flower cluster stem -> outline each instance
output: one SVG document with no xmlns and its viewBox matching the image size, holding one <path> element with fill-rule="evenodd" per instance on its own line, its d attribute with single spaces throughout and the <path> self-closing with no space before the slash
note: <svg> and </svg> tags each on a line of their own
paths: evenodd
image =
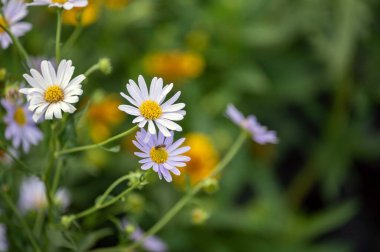
<svg viewBox="0 0 380 252">
<path fill-rule="evenodd" d="M 0 25 L 1 29 L 3 29 L 11 38 L 11 39 L 15 45 L 20 55 L 24 58 L 28 66 L 30 63 L 29 57 L 27 52 L 20 42 L 19 42 L 18 38 L 14 36 L 12 32 L 6 27 L 2 25 Z"/>
<path fill-rule="evenodd" d="M 242 131 L 240 135 L 236 141 L 225 156 L 221 161 L 216 167 L 213 173 L 198 183 L 187 192 L 187 194 L 182 197 L 163 217 L 153 226 L 144 234 L 143 238 L 127 247 L 125 251 L 134 251 L 138 247 L 149 237 L 155 234 L 159 231 L 179 212 L 203 187 L 206 180 L 214 176 L 222 171 L 237 153 L 240 148 L 244 142 L 248 135 L 248 132 Z"/>
<path fill-rule="evenodd" d="M 144 182 L 146 176 L 145 172 L 140 179 L 136 181 L 121 193 L 111 199 L 107 200 L 106 199 L 107 197 L 116 186 L 122 182 L 130 178 L 129 174 L 120 178 L 113 183 L 111 185 L 100 198 L 99 202 L 96 202 L 95 205 L 77 214 L 71 215 L 69 217 L 72 221 L 78 219 L 82 218 L 95 212 L 99 210 L 107 207 L 114 204 L 124 197 L 129 193 L 138 187 Z"/>
<path fill-rule="evenodd" d="M 56 60 L 57 64 L 59 63 L 60 59 L 60 47 L 61 47 L 60 43 L 61 37 L 62 20 L 62 11 L 63 10 L 59 9 L 57 11 L 57 19 L 56 36 L 56 42 L 55 46 Z"/>
<path fill-rule="evenodd" d="M 58 156 L 66 154 L 84 151 L 96 148 L 100 148 L 105 145 L 109 143 L 124 137 L 132 133 L 138 129 L 138 126 L 135 126 L 125 131 L 106 140 L 99 143 L 95 144 L 86 145 L 72 148 L 59 151 L 55 153 L 55 156 Z"/>
</svg>

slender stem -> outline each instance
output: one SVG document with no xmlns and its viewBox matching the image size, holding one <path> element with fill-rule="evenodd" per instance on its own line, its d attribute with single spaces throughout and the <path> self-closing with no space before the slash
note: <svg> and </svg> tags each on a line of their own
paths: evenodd
<svg viewBox="0 0 380 252">
<path fill-rule="evenodd" d="M 41 234 L 42 228 L 44 220 L 44 214 L 45 216 L 44 208 L 40 208 L 38 211 L 36 221 L 35 219 L 34 231 L 33 229 L 34 234 L 38 235 L 37 236 L 38 238 Z"/>
<path fill-rule="evenodd" d="M 117 202 L 122 198 L 124 197 L 130 192 L 139 186 L 142 182 L 141 180 L 138 180 L 128 188 L 121 193 L 115 197 L 109 200 L 104 203 L 100 204 L 96 204 L 92 207 L 77 214 L 71 216 L 73 220 L 77 219 L 82 218 L 108 206 L 112 205 Z"/>
<path fill-rule="evenodd" d="M 37 243 L 33 234 L 27 224 L 22 217 L 17 208 L 12 201 L 5 191 L 2 189 L 1 188 L 1 193 L 5 201 L 13 212 L 15 214 L 26 233 L 31 243 L 34 250 L 34 251 L 38 252 L 42 251 L 41 250 L 37 244 Z"/>
<path fill-rule="evenodd" d="M 59 160 L 58 161 L 57 167 L 54 174 L 53 184 L 51 190 L 51 194 L 54 195 L 58 188 L 59 182 L 61 171 L 62 170 L 63 160 L 61 159 Z"/>
<path fill-rule="evenodd" d="M 4 151 L 7 155 L 11 157 L 13 161 L 14 161 L 18 164 L 20 165 L 20 170 L 22 170 L 22 171 L 27 173 L 28 174 L 34 173 L 27 167 L 27 166 L 24 162 L 15 156 L 10 152 L 6 146 L 0 144 L 0 149 Z"/>
<path fill-rule="evenodd" d="M 49 217 L 52 218 L 52 209 L 54 202 L 52 197 L 52 193 L 51 188 L 49 183 L 51 178 L 52 172 L 55 162 L 55 157 L 54 153 L 56 152 L 56 145 L 57 147 L 56 138 L 57 138 L 56 131 L 56 124 L 52 122 L 51 127 L 51 136 L 50 143 L 51 153 L 49 163 L 45 172 L 44 180 L 45 186 L 45 191 L 48 202 L 48 209 Z"/>
<path fill-rule="evenodd" d="M 90 74 L 91 74 L 99 69 L 99 64 L 97 63 L 95 64 L 88 69 L 84 74 L 87 78 Z"/>
<path fill-rule="evenodd" d="M 64 52 L 72 46 L 79 37 L 83 29 L 81 28 L 83 28 L 81 24 L 78 24 L 67 40 L 65 44 L 63 45 L 62 50 Z"/>
<path fill-rule="evenodd" d="M 131 251 L 138 247 L 149 237 L 153 235 L 163 228 L 189 201 L 193 198 L 193 196 L 201 190 L 206 180 L 214 176 L 222 171 L 237 153 L 247 137 L 247 132 L 242 131 L 240 135 L 234 144 L 222 160 L 216 167 L 213 173 L 198 183 L 192 188 L 188 192 L 188 193 L 181 198 L 161 219 L 144 234 L 143 238 L 138 241 L 134 242 L 133 244 L 126 248 L 126 251 Z"/>
<path fill-rule="evenodd" d="M 101 147 L 109 143 L 119 139 L 128 135 L 132 133 L 139 128 L 137 127 L 139 126 L 135 126 L 125 131 L 106 140 L 96 144 L 93 144 L 81 146 L 59 151 L 55 153 L 55 156 L 59 156 L 61 155 L 70 153 L 79 152 L 87 150 Z"/>
<path fill-rule="evenodd" d="M 128 180 L 131 176 L 131 174 L 128 174 L 121 177 L 111 184 L 105 192 L 100 198 L 98 202 L 97 201 L 97 205 L 102 205 L 102 204 L 107 197 L 112 191 L 118 185 L 126 180 Z"/>
<path fill-rule="evenodd" d="M 18 38 L 13 35 L 13 34 L 9 29 L 2 25 L 0 25 L 1 29 L 2 29 L 7 32 L 7 33 L 11 38 L 11 39 L 15 45 L 19 53 L 25 60 L 27 64 L 28 66 L 30 62 L 29 60 L 29 57 L 27 52 L 20 42 L 19 42 Z"/>
<path fill-rule="evenodd" d="M 57 64 L 59 63 L 60 59 L 60 43 L 61 35 L 62 21 L 61 23 L 62 12 L 60 8 L 57 11 L 57 19 L 56 36 L 56 46 L 55 44 L 56 60 Z"/>
</svg>

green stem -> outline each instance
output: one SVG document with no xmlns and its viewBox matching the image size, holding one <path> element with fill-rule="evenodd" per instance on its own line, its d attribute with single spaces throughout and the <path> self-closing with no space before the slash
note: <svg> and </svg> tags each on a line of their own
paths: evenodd
<svg viewBox="0 0 380 252">
<path fill-rule="evenodd" d="M 33 173 L 27 166 L 24 162 L 13 155 L 8 149 L 8 147 L 0 144 L 0 149 L 4 151 L 5 153 L 11 157 L 13 161 L 20 165 L 20 170 L 27 173 L 28 174 L 33 174 Z"/>
<path fill-rule="evenodd" d="M 102 205 L 102 204 L 107 197 L 112 191 L 115 188 L 121 183 L 127 180 L 131 177 L 131 174 L 127 174 L 118 179 L 110 185 L 102 196 L 100 197 L 98 203 L 97 201 L 97 205 Z"/>
<path fill-rule="evenodd" d="M 49 163 L 45 172 L 44 180 L 45 186 L 45 191 L 48 203 L 48 210 L 49 218 L 52 218 L 52 208 L 54 203 L 51 189 L 49 181 L 50 181 L 52 175 L 52 171 L 55 163 L 55 155 L 57 144 L 56 126 L 58 126 L 54 123 L 52 123 L 51 126 L 51 136 L 50 143 L 51 153 Z"/>
<path fill-rule="evenodd" d="M 16 216 L 26 233 L 29 239 L 34 250 L 34 251 L 38 252 L 42 251 L 41 250 L 37 244 L 37 243 L 33 234 L 27 224 L 22 217 L 17 208 L 12 201 L 5 191 L 2 189 L 1 188 L 1 193 L 5 201 Z"/>
<path fill-rule="evenodd" d="M 79 37 L 83 29 L 82 29 L 83 27 L 79 24 L 78 24 L 70 36 L 67 40 L 65 44 L 63 45 L 62 50 L 64 52 L 66 52 L 66 50 L 72 47 L 72 46 Z"/>
<path fill-rule="evenodd" d="M 128 193 L 132 191 L 139 186 L 144 181 L 138 180 L 128 188 L 121 193 L 115 197 L 109 200 L 104 203 L 102 202 L 101 204 L 97 203 L 92 207 L 77 214 L 73 215 L 70 216 L 72 220 L 76 220 L 77 219 L 82 218 L 95 212 L 99 210 L 107 207 L 114 204 L 114 203 L 118 202 L 121 198 L 125 197 Z M 112 187 L 115 183 L 114 183 L 110 186 Z M 107 189 L 106 193 L 108 191 Z"/>
<path fill-rule="evenodd" d="M 51 191 L 51 194 L 54 195 L 58 188 L 60 176 L 62 168 L 63 162 L 63 160 L 61 159 L 59 160 L 58 161 L 57 167 L 54 174 L 54 176 L 53 183 Z"/>
<path fill-rule="evenodd" d="M 237 140 L 222 160 L 216 167 L 213 173 L 209 175 L 209 176 L 198 183 L 192 188 L 188 192 L 153 226 L 144 234 L 143 238 L 135 242 L 131 245 L 126 248 L 126 251 L 131 251 L 135 249 L 141 245 L 147 238 L 155 234 L 160 230 L 193 198 L 194 194 L 195 195 L 201 190 L 206 180 L 214 176 L 222 171 L 237 153 L 247 137 L 248 133 L 243 130 Z"/>
<path fill-rule="evenodd" d="M 30 62 L 29 57 L 27 52 L 20 42 L 19 42 L 18 38 L 13 35 L 13 34 L 9 29 L 2 25 L 0 25 L 1 29 L 2 29 L 7 32 L 7 33 L 11 38 L 11 39 L 15 45 L 19 53 L 25 60 L 28 66 L 30 65 Z"/>
<path fill-rule="evenodd" d="M 61 9 L 58 9 L 57 12 L 57 18 L 56 35 L 56 46 L 55 44 L 56 60 L 57 64 L 59 63 L 60 59 L 60 42 L 61 36 L 62 20 L 61 22 L 62 13 Z"/>
<path fill-rule="evenodd" d="M 91 74 L 99 69 L 99 64 L 97 63 L 95 64 L 88 69 L 84 74 L 87 78 L 90 74 Z"/>
<path fill-rule="evenodd" d="M 72 148 L 59 151 L 55 153 L 55 156 L 58 156 L 66 154 L 71 153 L 79 152 L 96 148 L 99 148 L 109 143 L 119 139 L 128 135 L 132 133 L 139 128 L 137 127 L 139 126 L 135 126 L 125 131 L 106 140 L 99 143 L 95 144 L 86 145 Z"/>
</svg>

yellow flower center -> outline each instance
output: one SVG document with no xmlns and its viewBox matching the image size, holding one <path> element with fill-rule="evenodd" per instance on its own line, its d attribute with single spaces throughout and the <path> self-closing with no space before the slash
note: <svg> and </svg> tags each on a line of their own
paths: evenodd
<svg viewBox="0 0 380 252">
<path fill-rule="evenodd" d="M 154 101 L 150 100 L 146 100 L 140 105 L 139 109 L 142 115 L 143 116 L 147 119 L 148 119 L 152 120 L 157 119 L 161 116 L 162 112 L 162 110 L 158 103 Z"/>
<path fill-rule="evenodd" d="M 52 3 L 63 4 L 67 2 L 67 0 L 52 0 Z"/>
<path fill-rule="evenodd" d="M 15 112 L 14 115 L 14 119 L 17 124 L 21 126 L 25 125 L 27 120 L 26 121 L 26 116 L 23 108 L 22 107 L 18 107 Z"/>
<path fill-rule="evenodd" d="M 5 32 L 5 30 L 1 27 L 3 27 L 7 28 L 8 26 L 8 24 L 5 18 L 1 15 L 0 16 L 0 34 Z"/>
<path fill-rule="evenodd" d="M 158 163 L 156 164 L 161 164 L 166 162 L 168 158 L 168 154 L 165 148 L 166 147 L 159 146 L 155 146 L 157 147 L 153 147 L 150 151 L 150 156 L 153 162 Z"/>
<path fill-rule="evenodd" d="M 56 103 L 62 101 L 64 98 L 64 93 L 62 89 L 58 86 L 57 85 L 53 85 L 53 86 L 48 87 L 46 91 L 45 90 L 44 98 L 47 102 L 52 103 Z"/>
</svg>

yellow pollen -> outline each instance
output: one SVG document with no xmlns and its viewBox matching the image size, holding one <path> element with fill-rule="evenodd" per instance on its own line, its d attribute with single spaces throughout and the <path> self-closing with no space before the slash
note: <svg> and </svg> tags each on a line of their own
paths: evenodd
<svg viewBox="0 0 380 252">
<path fill-rule="evenodd" d="M 47 102 L 52 103 L 56 103 L 63 100 L 64 98 L 64 93 L 62 89 L 58 86 L 57 85 L 53 85 L 53 86 L 48 87 L 46 91 L 45 90 L 44 98 Z"/>
<path fill-rule="evenodd" d="M 27 120 L 26 121 L 26 116 L 23 108 L 22 107 L 18 107 L 15 112 L 14 115 L 14 119 L 17 124 L 21 126 L 25 125 Z"/>
<path fill-rule="evenodd" d="M 62 4 L 66 3 L 68 1 L 66 0 L 52 0 L 53 3 Z"/>
<path fill-rule="evenodd" d="M 0 34 L 5 32 L 5 31 L 2 27 L 2 26 L 6 28 L 8 27 L 8 24 L 5 18 L 1 15 L 0 16 Z"/>
<path fill-rule="evenodd" d="M 150 100 L 146 100 L 140 105 L 139 109 L 142 115 L 143 116 L 147 119 L 153 120 L 157 119 L 161 116 L 162 112 L 162 110 L 158 103 L 154 101 Z"/>
<path fill-rule="evenodd" d="M 153 162 L 158 163 L 156 164 L 161 164 L 166 162 L 168 158 L 168 154 L 165 148 L 166 147 L 155 146 L 157 147 L 153 147 L 150 151 L 150 156 Z"/>
</svg>

